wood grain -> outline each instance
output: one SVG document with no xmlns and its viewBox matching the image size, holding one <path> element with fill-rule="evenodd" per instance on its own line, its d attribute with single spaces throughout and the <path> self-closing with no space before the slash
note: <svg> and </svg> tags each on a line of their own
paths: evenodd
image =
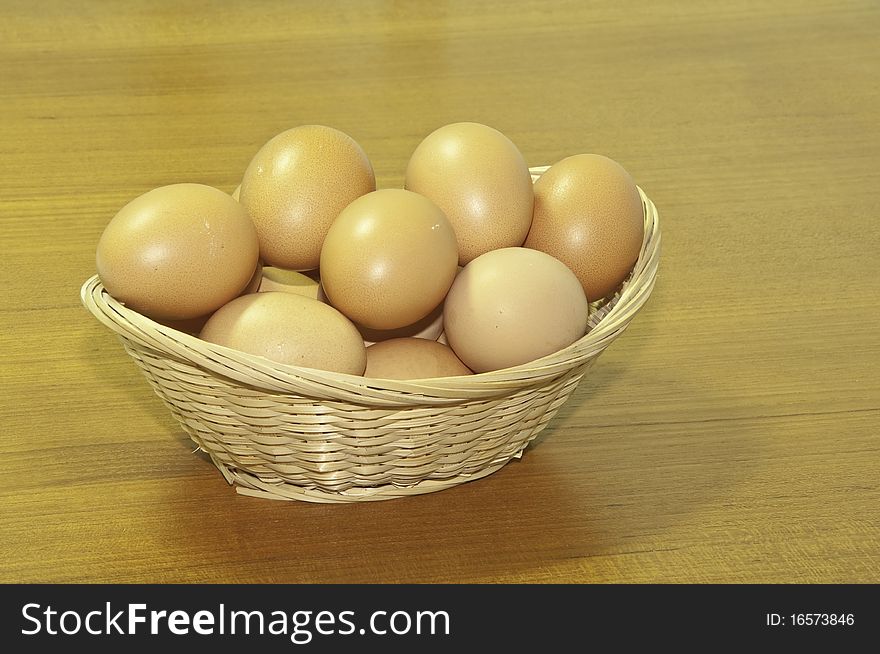
<svg viewBox="0 0 880 654">
<path fill-rule="evenodd" d="M 880 364 L 877 190 L 880 186 L 880 55 L 876 45 L 880 14 L 877 2 L 733 2 L 727 3 L 469 3 L 192 3 L 4 2 L 0 7 L 0 221 L 2 387 L 0 457 L 0 582 L 442 582 L 880 582 Z M 483 480 L 439 493 L 388 502 L 333 506 L 274 502 L 238 496 L 194 449 L 114 338 L 79 305 L 78 286 L 94 272 L 94 249 L 104 225 L 127 200 L 160 184 L 193 180 L 232 191 L 254 151 L 272 135 L 297 124 L 324 123 L 349 132 L 367 150 L 381 186 L 400 186 L 408 155 L 428 131 L 459 119 L 492 124 L 516 142 L 532 166 L 580 152 L 602 152 L 625 165 L 659 207 L 665 240 L 660 276 L 652 299 L 624 336 L 606 352 L 538 441 L 521 459 Z"/>
</svg>

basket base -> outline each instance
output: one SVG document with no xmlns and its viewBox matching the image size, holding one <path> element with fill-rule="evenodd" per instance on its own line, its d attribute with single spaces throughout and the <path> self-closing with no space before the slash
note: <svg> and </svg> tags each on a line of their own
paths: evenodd
<svg viewBox="0 0 880 654">
<path fill-rule="evenodd" d="M 237 492 L 242 495 L 266 499 L 320 503 L 342 503 L 389 500 L 416 495 L 436 492 L 485 477 L 497 471 L 512 460 L 521 457 L 525 447 L 514 455 L 485 467 L 474 474 L 457 476 L 446 479 L 426 479 L 410 486 L 398 486 L 391 484 L 367 487 L 354 487 L 338 492 L 330 492 L 319 489 L 302 487 L 287 483 L 269 483 L 252 474 L 240 469 L 231 469 L 211 456 L 212 460 L 229 484 L 234 486 Z"/>
</svg>

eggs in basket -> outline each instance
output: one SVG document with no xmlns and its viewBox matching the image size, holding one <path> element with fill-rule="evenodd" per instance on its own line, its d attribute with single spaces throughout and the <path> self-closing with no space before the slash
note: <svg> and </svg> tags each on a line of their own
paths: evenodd
<svg viewBox="0 0 880 654">
<path fill-rule="evenodd" d="M 536 176 L 513 141 L 493 128 L 477 123 L 454 123 L 435 130 L 415 148 L 406 167 L 404 188 L 377 188 L 371 161 L 356 141 L 338 129 L 314 124 L 280 132 L 256 152 L 233 195 L 203 184 L 181 183 L 157 188 L 129 201 L 110 221 L 98 242 L 96 260 L 99 281 L 113 299 L 147 318 L 217 345 L 282 364 L 377 379 L 418 380 L 488 373 L 538 360 L 572 345 L 587 333 L 591 314 L 630 277 L 645 242 L 645 212 L 639 188 L 621 164 L 598 154 L 576 154 L 563 158 Z"/>
<path fill-rule="evenodd" d="M 441 490 L 485 477 L 519 457 L 565 403 L 595 360 L 625 329 L 652 292 L 659 262 L 660 234 L 656 207 L 619 164 L 599 154 L 574 154 L 548 167 L 529 168 L 517 147 L 499 131 L 477 123 L 457 123 L 439 128 L 417 144 L 406 167 L 404 188 L 377 188 L 370 159 L 351 137 L 331 127 L 308 125 L 281 132 L 256 152 L 232 196 L 206 185 L 183 183 L 158 188 L 128 202 L 108 224 L 97 245 L 97 272 L 81 286 L 81 301 L 94 316 L 113 331 L 183 429 L 239 493 L 263 498 L 323 502 L 384 500 Z"/>
</svg>

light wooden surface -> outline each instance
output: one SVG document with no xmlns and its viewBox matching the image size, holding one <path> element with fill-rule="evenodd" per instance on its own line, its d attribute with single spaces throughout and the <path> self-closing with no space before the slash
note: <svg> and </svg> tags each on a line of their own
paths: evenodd
<svg viewBox="0 0 880 654">
<path fill-rule="evenodd" d="M 734 2 L 513 3 L 509 2 L 351 3 L 4 2 L 0 7 L 0 265 L 3 269 L 0 470 L 0 581 L 224 582 L 880 582 L 880 254 L 880 48 L 880 6 L 875 2 Z M 78 286 L 94 272 L 94 250 L 105 223 L 130 198 L 161 184 L 193 180 L 231 191 L 257 147 L 282 129 L 305 123 L 328 124 L 350 133 L 370 155 L 381 187 L 400 185 L 408 156 L 423 135 L 458 119 L 488 123 L 510 136 L 533 166 L 581 152 L 602 152 L 624 164 L 659 207 L 665 240 L 660 275 L 652 300 L 604 356 L 526 456 L 483 480 L 431 495 L 387 502 L 332 506 L 267 501 L 238 496 L 193 448 L 112 335 L 80 307 Z"/>
</svg>

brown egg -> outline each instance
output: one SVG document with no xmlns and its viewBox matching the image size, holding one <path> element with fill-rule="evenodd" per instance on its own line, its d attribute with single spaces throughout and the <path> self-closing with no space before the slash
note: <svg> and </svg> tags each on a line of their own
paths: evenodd
<svg viewBox="0 0 880 654">
<path fill-rule="evenodd" d="M 274 291 L 293 293 L 314 299 L 320 299 L 320 285 L 318 281 L 297 271 L 292 271 L 268 266 L 263 269 L 262 276 L 259 286 L 259 291 L 263 292 Z"/>
<path fill-rule="evenodd" d="M 414 323 L 397 329 L 385 330 L 372 329 L 361 325 L 356 325 L 364 338 L 365 345 L 369 346 L 376 343 L 396 338 L 411 337 L 437 341 L 443 328 L 443 305 L 441 304 L 425 317 Z"/>
<path fill-rule="evenodd" d="M 479 255 L 494 249 L 522 245 L 528 232 L 532 217 L 534 197 L 529 169 L 519 149 L 501 132 L 482 124 L 465 122 L 446 125 L 433 132 L 422 141 L 411 156 L 406 172 L 405 188 L 427 196 L 440 207 L 453 225 L 457 237 L 460 263 L 464 265 Z"/>
<path fill-rule="evenodd" d="M 292 270 L 306 270 L 318 267 L 322 242 L 331 224 L 341 210 L 358 197 L 376 189 L 371 163 L 362 149 L 350 136 L 333 128 L 317 125 L 305 125 L 282 132 L 266 143 L 253 158 L 244 175 L 240 190 L 240 201 L 255 224 L 259 235 L 261 256 L 266 265 Z"/>
<path fill-rule="evenodd" d="M 365 347 L 359 333 L 352 323 L 339 312 L 327 304 L 295 294 L 278 292 L 260 292 L 239 297 L 225 305 L 213 314 L 202 329 L 200 337 L 207 341 L 266 358 L 276 362 L 330 371 L 359 375 L 363 373 L 366 363 Z"/>
<path fill-rule="evenodd" d="M 640 253 L 644 234 L 644 216 L 642 202 L 635 182 L 621 165 L 609 158 L 595 154 L 580 154 L 564 159 L 550 167 L 535 183 L 535 206 L 533 222 L 524 246 L 546 252 L 562 261 L 577 275 L 589 300 L 593 301 L 606 297 L 615 291 L 630 273 Z"/>
<path fill-rule="evenodd" d="M 429 340 L 417 338 L 396 338 L 371 345 L 367 349 L 367 362 L 364 376 L 372 378 L 393 379 L 424 379 L 455 376 L 471 375 L 472 371 L 468 369 L 448 346 Z"/>
<path fill-rule="evenodd" d="M 238 201 L 240 197 L 240 193 L 241 185 L 239 184 L 232 193 L 231 196 L 237 201 Z"/>
<path fill-rule="evenodd" d="M 407 326 L 425 317 L 441 303 L 455 277 L 458 257 L 455 236 L 451 226 L 441 210 L 424 196 L 401 189 L 384 189 L 360 197 L 342 211 L 332 225 L 325 239 L 320 259 L 321 283 L 331 303 L 353 321 L 368 328 L 386 330 Z"/>
<path fill-rule="evenodd" d="M 589 309 L 587 300 L 578 279 L 564 264 L 547 254 L 534 250 L 519 247 L 494 250 L 475 259 L 460 272 L 447 295 L 444 312 L 445 339 L 460 359 L 475 372 L 484 372 L 519 365 L 553 353 L 571 344 L 585 334 Z"/>
<path fill-rule="evenodd" d="M 185 320 L 209 314 L 241 293 L 252 278 L 258 259 L 258 242 L 255 228 L 241 206 L 227 194 L 215 188 L 199 184 L 174 184 L 149 191 L 125 205 L 107 225 L 98 243 L 96 261 L 99 276 L 110 295 L 127 306 L 152 318 L 163 320 Z"/>
<path fill-rule="evenodd" d="M 184 320 L 166 320 L 164 319 L 156 321 L 164 325 L 189 334 L 197 336 L 209 318 L 212 316 L 212 312 L 204 315 Z M 262 265 L 259 261 L 253 275 L 241 295 L 257 292 L 262 275 Z"/>
</svg>

